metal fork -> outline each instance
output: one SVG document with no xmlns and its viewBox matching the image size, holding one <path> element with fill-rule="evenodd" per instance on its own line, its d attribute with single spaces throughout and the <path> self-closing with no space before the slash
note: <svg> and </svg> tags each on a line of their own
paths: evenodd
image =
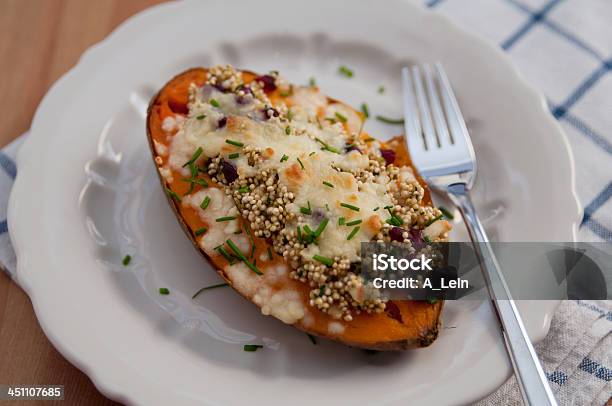
<svg viewBox="0 0 612 406">
<path fill-rule="evenodd" d="M 433 188 L 446 193 L 459 209 L 465 222 L 479 260 L 490 297 L 500 325 L 505 345 L 521 390 L 524 402 L 531 405 L 553 405 L 557 404 L 527 333 L 519 313 L 509 291 L 484 229 L 474 208 L 469 192 L 473 185 L 477 170 L 476 160 L 471 140 L 457 102 L 447 77 L 441 65 L 437 63 L 433 68 L 427 65 L 402 68 L 405 129 L 407 142 L 412 160 L 421 175 Z"/>
</svg>

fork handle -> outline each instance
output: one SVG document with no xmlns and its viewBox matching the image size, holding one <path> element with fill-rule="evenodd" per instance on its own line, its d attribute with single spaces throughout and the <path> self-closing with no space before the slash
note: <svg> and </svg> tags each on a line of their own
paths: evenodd
<svg viewBox="0 0 612 406">
<path fill-rule="evenodd" d="M 448 194 L 459 209 L 467 227 L 470 237 L 474 243 L 475 251 L 480 263 L 490 297 L 501 327 L 505 345 L 514 369 L 525 405 L 558 405 L 549 386 L 541 365 L 526 332 L 522 319 L 511 296 L 484 229 L 477 215 L 470 197 L 467 185 L 462 183 L 456 183 L 448 186 Z"/>
</svg>

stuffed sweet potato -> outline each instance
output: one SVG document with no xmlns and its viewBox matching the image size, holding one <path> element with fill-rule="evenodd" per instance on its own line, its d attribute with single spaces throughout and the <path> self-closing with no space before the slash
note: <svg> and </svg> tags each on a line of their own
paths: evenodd
<svg viewBox="0 0 612 406">
<path fill-rule="evenodd" d="M 297 86 L 286 83 L 276 72 L 261 76 L 226 66 L 188 70 L 171 79 L 150 102 L 147 119 L 147 134 L 163 188 L 178 219 L 196 248 L 237 292 L 258 306 L 263 314 L 273 316 L 306 332 L 358 347 L 379 350 L 396 350 L 428 346 L 437 338 L 442 302 L 408 301 L 386 301 L 359 276 L 360 243 L 364 241 L 400 241 L 410 244 L 416 239 L 445 240 L 450 226 L 431 203 L 427 188 L 414 173 L 404 144 L 400 136 L 384 144 L 362 132 L 363 115 L 345 104 L 326 97 L 316 86 Z"/>
</svg>

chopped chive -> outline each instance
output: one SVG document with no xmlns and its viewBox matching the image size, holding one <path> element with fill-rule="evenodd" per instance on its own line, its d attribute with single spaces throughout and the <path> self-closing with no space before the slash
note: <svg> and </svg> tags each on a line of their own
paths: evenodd
<svg viewBox="0 0 612 406">
<path fill-rule="evenodd" d="M 443 218 L 443 215 L 441 214 L 431 219 L 425 223 L 425 227 L 426 227 Z"/>
<path fill-rule="evenodd" d="M 366 103 L 362 103 L 361 108 L 361 110 L 364 115 L 364 116 L 366 119 L 370 117 L 368 105 Z"/>
<path fill-rule="evenodd" d="M 287 161 L 289 157 L 287 155 L 283 155 L 280 160 L 280 162 L 282 162 Z"/>
<path fill-rule="evenodd" d="M 356 206 L 346 203 L 341 203 L 340 206 L 341 206 L 354 211 L 360 211 L 360 208 Z"/>
<path fill-rule="evenodd" d="M 354 76 L 354 72 L 346 66 L 343 65 L 339 67 L 338 72 L 346 77 L 350 78 Z"/>
<path fill-rule="evenodd" d="M 170 292 L 168 288 L 159 288 L 159 294 L 164 295 L 169 295 Z"/>
<path fill-rule="evenodd" d="M 403 224 L 403 220 L 400 218 L 394 215 L 392 215 L 392 217 L 386 220 L 387 223 L 394 226 L 400 226 Z"/>
<path fill-rule="evenodd" d="M 316 116 L 316 119 L 318 126 L 319 129 L 323 129 L 323 128 L 318 116 Z"/>
<path fill-rule="evenodd" d="M 303 241 L 301 230 L 301 227 L 299 226 L 297 226 L 297 233 L 298 241 L 301 242 Z"/>
<path fill-rule="evenodd" d="M 314 77 L 310 77 L 309 82 L 310 87 L 315 87 L 316 85 L 316 79 Z"/>
<path fill-rule="evenodd" d="M 323 264 L 328 266 L 332 266 L 334 262 L 332 259 L 319 255 L 315 255 L 314 254 L 313 259 Z"/>
<path fill-rule="evenodd" d="M 314 233 L 315 238 L 319 237 L 322 233 L 327 225 L 330 219 L 324 218 L 321 222 L 317 228 Z"/>
<path fill-rule="evenodd" d="M 298 161 L 300 165 L 302 170 L 305 168 L 302 162 L 298 156 L 297 161 Z"/>
<path fill-rule="evenodd" d="M 209 205 L 211 200 L 209 196 L 206 196 L 203 200 L 201 204 L 200 203 L 200 208 L 203 210 L 205 210 L 208 206 Z"/>
<path fill-rule="evenodd" d="M 327 211 L 330 211 L 329 205 L 326 203 L 325 206 Z"/>
<path fill-rule="evenodd" d="M 312 156 L 316 154 L 316 151 L 312 151 L 314 152 L 309 153 L 309 156 Z"/>
<path fill-rule="evenodd" d="M 223 216 L 225 217 L 220 217 L 215 219 L 216 222 L 222 222 L 234 220 L 238 217 L 236 216 Z"/>
<path fill-rule="evenodd" d="M 360 219 L 356 219 L 358 220 L 354 220 L 346 223 L 345 225 L 348 227 L 360 224 L 361 222 L 362 224 L 362 220 Z"/>
<path fill-rule="evenodd" d="M 385 91 L 385 87 L 382 85 L 381 84 L 378 88 L 378 92 L 379 94 L 383 94 Z"/>
<path fill-rule="evenodd" d="M 335 115 L 341 122 L 346 123 L 348 121 L 347 117 L 339 112 L 335 112 Z"/>
<path fill-rule="evenodd" d="M 377 211 L 381 208 L 379 207 L 377 207 L 373 209 L 373 211 Z"/>
<path fill-rule="evenodd" d="M 346 221 L 345 217 L 340 217 L 338 221 L 338 225 L 343 225 L 347 222 Z"/>
<path fill-rule="evenodd" d="M 122 263 L 124 266 L 128 266 L 131 261 L 131 255 L 125 255 L 124 259 L 123 257 Z"/>
<path fill-rule="evenodd" d="M 254 352 L 258 350 L 259 348 L 263 348 L 263 345 L 262 345 L 246 344 L 248 345 L 244 345 L 243 350 L 247 352 Z"/>
<path fill-rule="evenodd" d="M 284 92 L 280 92 L 280 96 L 283 97 L 288 97 L 292 94 L 288 91 L 282 91 Z"/>
<path fill-rule="evenodd" d="M 360 229 L 360 226 L 356 226 L 347 237 L 347 240 L 351 240 L 357 233 Z"/>
<path fill-rule="evenodd" d="M 309 200 L 307 203 L 308 207 L 300 207 L 300 212 L 303 214 L 310 215 L 312 212 Z"/>
<path fill-rule="evenodd" d="M 228 139 L 227 139 L 224 141 L 228 144 L 233 145 L 239 147 L 243 147 L 244 145 L 243 143 L 236 141 Z"/>
<path fill-rule="evenodd" d="M 219 108 L 220 107 L 220 103 L 215 99 L 210 99 L 209 102 L 212 106 Z"/>
<path fill-rule="evenodd" d="M 229 263 L 231 265 L 235 263 L 235 259 L 232 255 L 228 253 L 222 245 L 219 246 L 214 249 L 219 252 Z"/>
<path fill-rule="evenodd" d="M 202 120 L 207 116 L 203 114 L 199 115 L 195 118 L 198 120 Z"/>
<path fill-rule="evenodd" d="M 290 135 L 291 134 L 291 130 L 290 126 L 286 126 L 285 130 L 285 134 L 288 135 Z"/>
<path fill-rule="evenodd" d="M 382 207 L 387 210 L 391 209 L 395 206 L 391 205 L 387 205 L 387 206 Z"/>
<path fill-rule="evenodd" d="M 269 260 L 272 261 L 273 259 L 273 255 L 270 247 L 267 247 L 267 251 Z"/>
<path fill-rule="evenodd" d="M 316 338 L 312 335 L 308 333 L 306 333 L 306 334 L 313 345 L 317 345 L 317 343 Z"/>
<path fill-rule="evenodd" d="M 290 107 L 287 112 L 287 117 L 288 121 L 292 121 L 293 117 L 294 117 L 293 112 Z"/>
<path fill-rule="evenodd" d="M 196 163 L 195 162 L 203 152 L 203 151 L 202 147 L 198 147 L 197 149 L 192 156 L 189 161 L 188 161 L 182 166 L 185 167 L 186 167 L 194 163 Z"/>
<path fill-rule="evenodd" d="M 310 235 L 314 234 L 314 230 L 313 232 L 312 230 L 308 224 L 304 224 L 304 227 L 303 228 L 306 233 L 306 234 Z"/>
<path fill-rule="evenodd" d="M 339 152 L 336 148 L 330 146 L 319 138 L 315 138 L 315 141 L 319 142 L 323 147 L 322 146 L 322 150 L 327 150 L 327 151 L 335 153 L 340 154 L 340 150 Z"/>
<path fill-rule="evenodd" d="M 332 117 L 327 117 L 323 119 L 327 121 L 331 124 L 335 124 L 336 123 L 336 119 Z"/>
<path fill-rule="evenodd" d="M 364 142 L 370 142 L 375 141 L 375 139 L 371 137 L 368 137 L 364 139 Z"/>
<path fill-rule="evenodd" d="M 243 193 L 242 194 L 249 192 L 250 190 L 249 186 L 243 186 L 238 189 L 239 193 Z"/>
<path fill-rule="evenodd" d="M 173 199 L 178 202 L 181 202 L 181 200 L 180 196 L 170 189 L 168 188 L 166 188 L 166 193 Z"/>
<path fill-rule="evenodd" d="M 231 153 L 233 154 L 229 154 L 228 157 L 230 159 L 235 159 L 239 157 L 239 153 Z"/>
<path fill-rule="evenodd" d="M 386 117 L 381 115 L 377 115 L 376 118 L 378 120 L 382 122 L 387 124 L 400 125 L 404 124 L 404 119 L 395 119 Z"/>
<path fill-rule="evenodd" d="M 206 233 L 207 229 L 206 227 L 201 227 L 203 228 L 200 228 L 193 233 L 197 236 L 203 235 L 202 234 Z"/>
<path fill-rule="evenodd" d="M 454 215 L 450 213 L 447 209 L 441 206 L 440 205 L 439 209 L 443 214 L 444 216 L 450 220 L 452 220 L 454 219 Z"/>
<path fill-rule="evenodd" d="M 227 244 L 238 257 L 238 258 L 242 260 L 244 264 L 248 267 L 255 273 L 262 276 L 262 272 L 254 265 L 256 264 L 251 263 L 235 244 L 233 242 L 230 238 L 226 242 Z"/>
<path fill-rule="evenodd" d="M 321 182 L 326 186 L 331 187 L 329 188 L 334 188 L 334 185 L 326 181 Z"/>
<path fill-rule="evenodd" d="M 431 243 L 432 242 L 430 238 L 427 236 L 423 236 L 423 240 L 428 243 Z"/>
<path fill-rule="evenodd" d="M 240 229 L 238 229 L 238 230 L 233 233 L 233 234 L 237 235 L 242 234 L 242 230 Z"/>
<path fill-rule="evenodd" d="M 200 294 L 205 291 L 222 287 L 227 287 L 230 285 L 226 283 L 221 283 L 219 284 L 213 285 L 205 287 L 202 288 L 195 293 L 192 297 L 192 299 L 194 299 Z"/>
</svg>

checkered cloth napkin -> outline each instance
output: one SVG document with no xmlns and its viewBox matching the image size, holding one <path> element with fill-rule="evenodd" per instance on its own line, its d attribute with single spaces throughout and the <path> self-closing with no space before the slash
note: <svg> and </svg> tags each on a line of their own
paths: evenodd
<svg viewBox="0 0 612 406">
<path fill-rule="evenodd" d="M 528 80 L 547 96 L 553 116 L 558 119 L 568 136 L 576 158 L 578 192 L 585 209 L 579 236 L 580 241 L 612 241 L 612 0 L 421 0 L 424 5 L 448 16 L 455 22 L 495 42 L 508 53 Z M 612 405 L 612 301 L 565 301 L 560 306 L 552 321 L 549 335 L 535 347 L 560 405 Z M 23 136 L 0 151 L 0 263 L 9 274 L 14 273 L 16 261 L 7 232 L 6 211 L 8 197 L 17 169 L 13 161 Z M 522 402 L 513 376 L 495 392 L 481 401 L 477 405 L 518 405 Z"/>
</svg>

